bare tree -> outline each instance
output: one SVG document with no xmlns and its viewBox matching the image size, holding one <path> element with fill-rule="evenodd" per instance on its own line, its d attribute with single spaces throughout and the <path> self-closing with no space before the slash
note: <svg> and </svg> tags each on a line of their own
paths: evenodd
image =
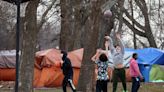
<svg viewBox="0 0 164 92">
<path fill-rule="evenodd" d="M 60 48 L 69 51 L 75 49 L 77 49 L 83 47 L 84 49 L 84 53 L 83 60 L 80 72 L 80 76 L 78 86 L 78 90 L 84 92 L 93 92 L 94 88 L 94 70 L 94 66 L 92 62 L 91 63 L 91 58 L 95 52 L 97 47 L 102 47 L 103 39 L 105 32 L 110 32 L 113 27 L 113 23 L 112 19 L 107 19 L 103 18 L 103 11 L 102 6 L 109 0 L 61 0 L 61 25 L 60 44 Z M 112 6 L 117 0 L 114 0 L 112 4 L 111 5 Z M 109 6 L 110 7 L 110 2 L 108 2 Z"/>
<path fill-rule="evenodd" d="M 19 74 L 20 78 L 19 82 L 18 87 L 19 92 L 33 92 L 33 81 L 34 65 L 34 61 L 36 60 L 34 60 L 36 48 L 36 40 L 38 31 L 37 28 L 37 8 L 40 0 L 34 0 L 29 2 L 26 8 L 25 15 L 25 26 L 26 30 L 25 28 L 23 32 L 23 37 L 22 50 L 21 57 L 20 68 L 20 72 Z"/>
<path fill-rule="evenodd" d="M 144 23 L 143 25 L 133 18 L 132 15 L 129 14 L 128 9 L 123 8 L 123 10 L 126 16 L 124 17 L 123 18 L 123 23 L 127 25 L 125 26 L 127 26 L 136 34 L 143 37 L 147 38 L 150 45 L 150 47 L 154 47 L 157 48 L 156 42 L 154 38 L 150 24 L 150 22 L 149 18 L 147 5 L 145 1 L 146 0 L 134 0 L 137 6 L 140 10 L 142 14 L 142 15 L 144 18 Z M 118 15 L 119 16 L 120 15 L 119 11 L 118 13 L 116 8 L 115 7 L 115 11 L 114 11 L 116 15 L 116 18 L 119 19 Z M 134 27 L 132 23 L 132 21 L 134 23 Z"/>
<path fill-rule="evenodd" d="M 94 74 L 95 76 L 94 71 L 94 65 L 91 61 L 91 58 L 94 54 L 95 53 L 98 41 L 99 27 L 100 27 L 101 19 L 101 14 L 102 16 L 101 10 L 102 0 L 97 0 L 99 1 L 91 1 L 87 2 L 86 0 L 85 4 L 88 6 L 85 8 L 85 14 L 89 15 L 88 16 L 87 19 L 84 23 L 85 23 L 83 26 L 85 34 L 86 32 L 87 34 L 85 36 L 84 53 L 83 60 L 80 72 L 80 76 L 79 81 L 78 90 L 84 92 L 93 92 L 94 90 L 94 80 L 95 82 Z"/>
<path fill-rule="evenodd" d="M 41 18 L 39 22 L 37 19 L 37 9 L 40 2 L 40 0 L 33 0 L 35 1 L 31 1 L 27 4 L 25 12 L 25 16 L 22 21 L 22 25 L 21 27 L 23 32 L 22 33 L 22 42 L 21 57 L 20 68 L 20 72 L 19 91 L 22 92 L 32 92 L 33 90 L 33 81 L 34 65 L 34 61 L 37 44 L 37 35 L 40 29 L 42 28 L 43 24 L 47 22 L 46 19 L 50 18 L 48 16 L 49 12 L 53 7 L 53 6 L 57 4 L 55 4 L 57 0 L 53 0 L 47 7 L 47 8 L 43 13 L 42 17 Z"/>
<path fill-rule="evenodd" d="M 9 50 L 14 49 L 15 44 L 13 43 L 16 42 L 11 39 L 11 34 L 10 36 L 11 31 L 10 29 L 12 28 L 14 23 L 16 22 L 14 22 L 15 18 L 15 14 L 16 15 L 14 11 L 15 11 L 15 9 L 14 5 L 10 4 L 6 2 L 0 1 L 0 40 L 1 38 L 0 43 L 1 43 L 0 47 L 0 50 L 7 50 L 5 49 Z"/>
</svg>

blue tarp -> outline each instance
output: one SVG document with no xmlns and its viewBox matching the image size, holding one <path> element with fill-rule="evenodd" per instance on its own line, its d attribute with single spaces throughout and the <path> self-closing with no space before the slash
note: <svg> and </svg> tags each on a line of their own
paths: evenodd
<svg viewBox="0 0 164 92">
<path fill-rule="evenodd" d="M 154 48 L 146 48 L 144 49 L 136 49 L 138 50 L 130 49 L 126 49 L 126 51 L 134 52 L 138 54 L 138 61 L 137 59 L 138 63 L 138 64 L 151 65 L 155 64 L 164 65 L 164 51 Z"/>
<path fill-rule="evenodd" d="M 149 82 L 149 75 L 151 68 L 153 64 L 164 65 L 164 51 L 154 48 L 147 48 L 143 49 L 136 49 L 138 50 L 130 49 L 125 49 L 127 53 L 128 52 L 134 52 L 138 54 L 138 58 L 137 61 L 139 65 L 140 70 L 142 74 L 145 78 L 145 81 L 148 82 Z"/>
</svg>

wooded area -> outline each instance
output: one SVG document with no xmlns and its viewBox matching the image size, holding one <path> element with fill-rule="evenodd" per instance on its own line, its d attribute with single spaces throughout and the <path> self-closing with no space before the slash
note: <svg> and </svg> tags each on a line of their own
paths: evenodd
<svg viewBox="0 0 164 92">
<path fill-rule="evenodd" d="M 80 74 L 79 82 L 78 86 L 78 90 L 84 92 L 93 92 L 94 88 L 94 65 L 91 61 L 91 57 L 95 54 L 97 48 L 104 48 L 104 39 L 105 33 L 110 34 L 113 39 L 115 39 L 115 33 L 118 32 L 122 34 L 122 38 L 124 41 L 127 48 L 136 48 L 134 49 L 150 47 L 158 48 L 164 50 L 164 33 L 163 29 L 164 25 L 164 17 L 162 16 L 164 13 L 164 0 L 29 0 L 31 1 L 21 4 L 21 16 L 20 45 L 21 49 L 20 70 L 19 91 L 22 92 L 33 92 L 32 84 L 33 78 L 34 56 L 36 51 L 38 51 L 50 48 L 54 48 L 59 47 L 59 49 L 69 51 L 75 50 L 80 48 L 84 48 L 84 54 Z M 16 35 L 15 37 L 16 17 L 16 5 L 5 2 L 1 0 L 0 3 L 0 44 L 0 50 L 10 50 L 15 49 L 15 43 Z M 104 11 L 109 9 L 112 13 L 112 16 L 104 17 Z M 115 44 L 117 43 L 115 40 Z"/>
</svg>

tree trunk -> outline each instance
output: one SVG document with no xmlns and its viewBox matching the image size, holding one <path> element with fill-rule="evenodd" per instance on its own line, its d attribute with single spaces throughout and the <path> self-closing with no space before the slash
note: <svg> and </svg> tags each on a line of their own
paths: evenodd
<svg viewBox="0 0 164 92">
<path fill-rule="evenodd" d="M 146 31 L 145 29 L 146 36 L 149 42 L 151 48 L 152 47 L 157 48 L 157 47 L 152 31 L 150 25 L 149 17 L 148 12 L 147 6 L 145 0 L 139 0 L 140 2 L 140 4 L 138 4 L 144 16 L 145 20 L 145 25 Z M 137 2 L 137 1 L 136 0 L 136 2 Z M 141 5 L 143 6 L 140 6 Z"/>
<path fill-rule="evenodd" d="M 96 0 L 98 1 L 93 1 L 87 2 L 84 4 L 88 5 L 86 9 L 88 9 L 84 12 L 86 12 L 87 15 L 88 13 L 88 17 L 86 21 L 84 27 L 83 25 L 84 29 L 84 32 L 88 34 L 85 35 L 84 53 L 83 60 L 80 72 L 80 76 L 78 86 L 78 91 L 83 92 L 94 92 L 95 85 L 95 81 L 94 74 L 95 76 L 94 69 L 94 64 L 91 60 L 91 57 L 95 54 L 96 48 L 98 45 L 98 37 L 99 33 L 100 29 L 99 31 L 101 20 L 101 10 L 100 5 L 101 7 L 102 0 Z"/>
<path fill-rule="evenodd" d="M 65 50 L 68 51 L 74 50 L 76 49 L 83 48 L 86 40 L 84 40 L 86 35 L 84 27 L 88 17 L 89 16 L 87 12 L 88 11 L 87 6 L 89 5 L 85 5 L 83 1 L 81 0 L 70 0 L 72 1 L 66 0 L 61 0 L 61 25 L 60 42 L 60 48 Z M 101 16 L 101 23 L 98 23 L 102 26 L 99 28 L 101 31 L 98 36 L 99 38 L 99 43 L 98 43 L 100 47 L 103 47 L 103 37 L 105 33 L 106 33 L 110 34 L 112 27 L 113 29 L 113 25 L 114 21 L 113 18 L 111 18 L 107 20 L 105 19 Z M 109 0 L 102 0 L 102 3 L 104 3 Z"/>
<path fill-rule="evenodd" d="M 26 8 L 25 17 L 25 26 L 26 28 L 23 33 L 22 52 L 21 50 L 20 71 L 19 77 L 20 75 L 19 85 L 19 89 L 18 87 L 19 92 L 33 92 L 33 81 L 34 65 L 34 61 L 36 45 L 37 31 L 38 33 L 37 26 L 37 9 L 39 2 L 39 0 L 33 0 L 29 2 Z"/>
<path fill-rule="evenodd" d="M 103 43 L 104 37 L 105 32 L 111 33 L 110 32 L 113 27 L 113 22 L 112 18 L 107 20 L 104 19 L 103 16 L 101 9 L 102 4 L 104 4 L 107 0 L 61 0 L 61 25 L 60 44 L 60 49 L 65 49 L 63 50 L 69 51 L 80 48 L 84 48 L 83 62 L 82 63 L 79 81 L 78 86 L 78 90 L 84 92 L 94 92 L 95 83 L 94 69 L 94 65 L 92 61 L 91 63 L 91 57 L 95 54 L 97 46 L 98 47 L 102 47 Z"/>
<path fill-rule="evenodd" d="M 75 6 L 74 2 L 76 1 L 74 0 L 62 0 L 60 1 L 61 5 L 61 26 L 60 41 L 60 49 L 62 49 L 68 51 L 72 50 L 73 48 L 73 42 L 72 40 L 74 39 L 73 35 L 75 31 L 79 31 L 77 30 L 75 30 L 75 20 L 74 16 L 75 18 L 74 13 L 75 11 L 73 7 Z"/>
<path fill-rule="evenodd" d="M 131 10 L 131 16 L 133 20 L 134 17 L 133 4 L 133 0 L 131 0 L 129 1 Z M 137 43 L 136 39 L 136 35 L 133 31 L 133 37 L 134 49 L 137 49 Z M 135 28 L 134 21 L 132 21 L 132 25 L 134 29 Z"/>
<path fill-rule="evenodd" d="M 110 32 L 113 27 L 113 21 L 111 20 L 105 20 L 103 17 L 103 15 L 101 9 L 102 4 L 103 4 L 107 1 L 97 0 L 99 1 L 95 1 L 86 3 L 86 5 L 89 5 L 87 9 L 85 10 L 85 14 L 89 16 L 88 17 L 86 21 L 84 26 L 80 29 L 84 29 L 84 33 L 88 33 L 85 35 L 84 42 L 85 40 L 84 47 L 84 53 L 83 60 L 80 72 L 80 76 L 78 86 L 78 91 L 83 92 L 94 92 L 95 90 L 95 79 L 94 64 L 91 60 L 91 57 L 95 54 L 97 47 L 102 47 L 103 40 L 105 32 Z M 86 17 L 82 17 L 81 20 L 84 20 L 82 19 Z"/>
</svg>

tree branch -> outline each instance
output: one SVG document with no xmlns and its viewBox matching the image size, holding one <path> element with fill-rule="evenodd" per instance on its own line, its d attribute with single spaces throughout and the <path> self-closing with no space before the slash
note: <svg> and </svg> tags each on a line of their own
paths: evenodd
<svg viewBox="0 0 164 92">
<path fill-rule="evenodd" d="M 132 17 L 127 11 L 124 7 L 123 9 L 127 17 L 132 21 L 133 21 L 134 24 L 139 28 L 143 30 L 145 30 L 145 27 L 139 23 L 133 18 Z"/>
<path fill-rule="evenodd" d="M 146 5 L 145 0 L 135 0 L 136 3 L 142 12 L 143 16 L 144 14 L 145 22 L 145 26 L 148 26 L 149 24 L 148 11 L 147 13 L 148 10 Z"/>
<path fill-rule="evenodd" d="M 147 45 L 138 38 L 136 36 L 136 40 L 138 40 L 141 45 L 146 48 L 147 47 L 149 47 Z M 128 32 L 132 37 L 134 35 Z"/>
<path fill-rule="evenodd" d="M 133 26 L 133 25 L 128 22 L 130 21 L 128 21 L 124 18 L 123 17 L 123 22 L 135 33 L 140 36 L 145 37 L 146 37 L 146 36 L 145 32 L 140 31 L 134 27 Z M 115 18 L 120 19 L 118 17 L 119 15 L 119 13 L 117 11 L 113 12 L 117 14 L 115 15 L 118 15 L 118 16 L 115 16 Z"/>
<path fill-rule="evenodd" d="M 132 26 L 125 18 L 123 18 L 123 22 L 135 33 L 140 36 L 145 37 L 146 37 L 145 33 L 140 31 Z"/>
<path fill-rule="evenodd" d="M 53 0 L 53 1 L 47 9 L 43 14 L 40 22 L 38 28 L 38 30 L 40 30 L 43 24 L 46 22 L 45 17 L 46 17 L 48 13 L 51 9 L 55 3 L 56 1 L 57 0 Z"/>
</svg>

